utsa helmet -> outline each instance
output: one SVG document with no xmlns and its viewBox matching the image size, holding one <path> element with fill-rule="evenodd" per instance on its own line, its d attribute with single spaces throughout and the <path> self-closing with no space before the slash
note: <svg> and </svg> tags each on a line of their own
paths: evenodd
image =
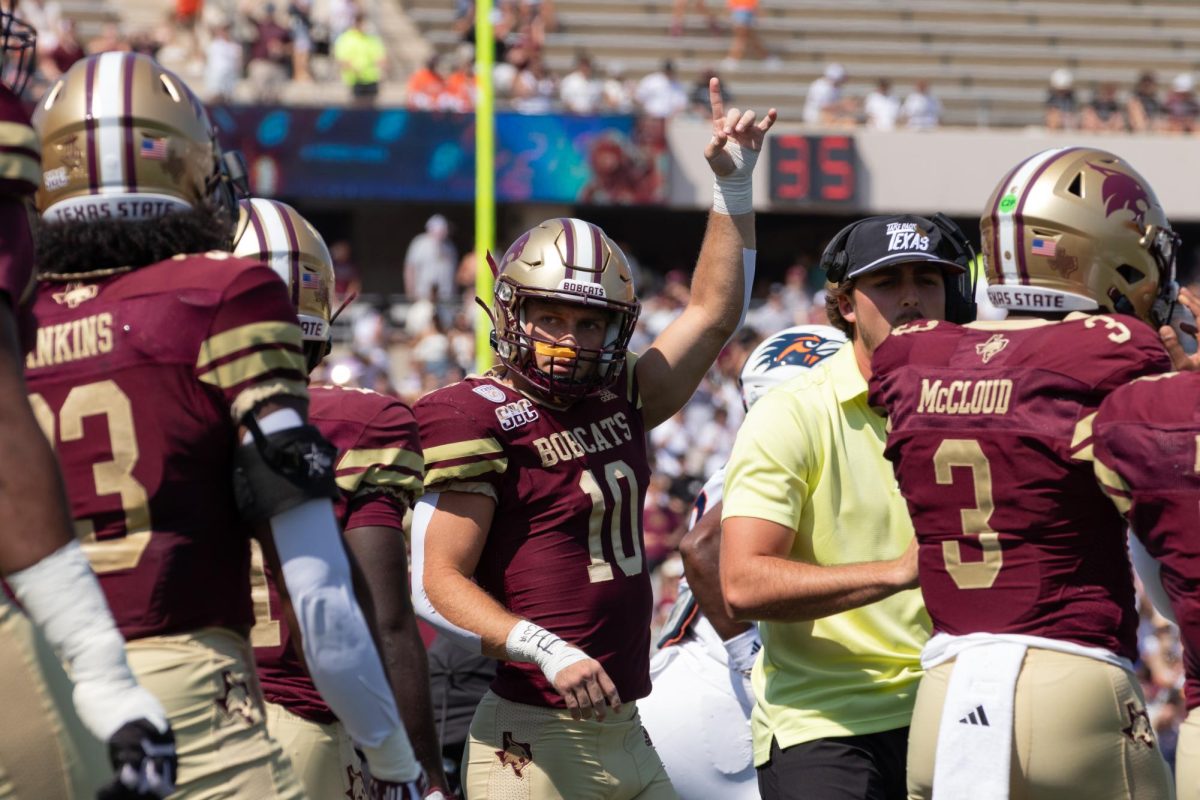
<svg viewBox="0 0 1200 800">
<path fill-rule="evenodd" d="M 1178 239 L 1149 183 L 1121 157 L 1101 149 L 1067 146 L 1037 153 L 1015 166 L 994 189 L 980 222 L 990 302 L 1013 311 L 1056 312 L 1101 310 L 1131 314 L 1155 325 L 1164 323 L 1171 313 L 1175 255 Z"/>
<path fill-rule="evenodd" d="M 324 357 L 330 338 L 331 310 L 331 295 L 334 284 L 333 262 L 323 237 L 308 221 L 289 205 L 273 200 L 255 198 L 240 201 L 233 251 L 234 255 L 264 262 L 274 270 L 285 282 L 296 310 L 303 338 L 307 342 L 319 343 L 320 356 Z"/>
<path fill-rule="evenodd" d="M 232 214 L 235 209 L 214 127 L 202 103 L 181 79 L 146 55 L 110 51 L 76 62 L 47 92 L 35 109 L 33 121 L 42 145 L 43 177 L 36 203 L 43 219 L 49 222 L 155 219 L 177 211 L 199 208 L 207 203 L 222 205 Z"/>
<path fill-rule="evenodd" d="M 498 357 L 505 367 L 518 373 L 538 390 L 559 401 L 579 399 L 610 384 L 620 373 L 640 309 L 629 264 L 619 247 L 597 226 L 578 219 L 558 218 L 544 221 L 520 236 L 508 249 L 498 265 L 494 291 L 494 336 Z M 557 342 L 532 335 L 525 330 L 525 302 L 530 299 L 568 303 L 609 312 L 610 318 L 601 349 L 560 346 Z M 542 372 L 535 361 L 538 354 L 551 357 L 551 370 Z M 553 366 L 559 357 L 572 366 L 569 372 L 556 374 Z M 589 372 L 580 368 L 589 363 L 595 367 Z"/>
<path fill-rule="evenodd" d="M 835 328 L 825 325 L 801 325 L 785 329 L 767 338 L 756 347 L 746 360 L 738 379 L 744 408 L 747 410 L 770 389 L 812 368 L 840 349 L 847 340 L 845 334 Z"/>
</svg>

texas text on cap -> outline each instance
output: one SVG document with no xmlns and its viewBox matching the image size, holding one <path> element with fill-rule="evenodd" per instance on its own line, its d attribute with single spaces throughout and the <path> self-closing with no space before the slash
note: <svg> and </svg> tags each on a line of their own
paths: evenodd
<svg viewBox="0 0 1200 800">
<path fill-rule="evenodd" d="M 847 262 L 846 279 L 852 279 L 872 271 L 897 264 L 923 261 L 934 262 L 956 273 L 966 272 L 966 267 L 944 257 L 955 250 L 944 238 L 942 231 L 926 219 L 912 215 L 870 217 L 855 227 L 848 237 L 845 247 Z"/>
</svg>

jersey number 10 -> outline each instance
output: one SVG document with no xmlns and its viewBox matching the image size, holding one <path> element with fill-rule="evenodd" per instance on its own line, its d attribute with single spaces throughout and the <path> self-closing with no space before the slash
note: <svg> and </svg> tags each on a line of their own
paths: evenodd
<svg viewBox="0 0 1200 800">
<path fill-rule="evenodd" d="M 603 541 L 607 534 L 617 566 L 626 577 L 641 574 L 644 565 L 642 550 L 642 499 L 634 471 L 622 460 L 607 463 L 603 469 L 604 487 L 590 470 L 584 469 L 580 477 L 579 487 L 591 500 L 588 541 L 590 556 L 588 571 L 589 582 L 594 583 L 612 580 L 614 576 L 612 565 L 604 556 Z M 626 554 L 621 535 L 623 510 L 627 513 L 631 535 L 633 552 Z M 611 500 L 611 513 L 608 517 L 607 531 L 605 524 L 609 502 L 603 490 L 606 486 Z M 629 502 L 625 503 L 621 483 L 627 487 Z"/>
</svg>

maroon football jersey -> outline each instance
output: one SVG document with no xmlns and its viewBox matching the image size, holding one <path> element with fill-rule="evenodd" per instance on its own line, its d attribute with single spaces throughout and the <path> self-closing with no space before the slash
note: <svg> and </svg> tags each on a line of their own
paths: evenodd
<svg viewBox="0 0 1200 800">
<path fill-rule="evenodd" d="M 424 466 L 416 422 L 410 408 L 398 400 L 363 389 L 346 389 L 334 387 L 311 387 L 309 419 L 339 451 L 336 473 L 340 494 L 333 506 L 341 530 L 370 526 L 393 528 L 401 536 L 405 511 L 421 494 Z M 274 576 L 256 551 L 251 576 L 257 621 L 251 634 L 259 675 L 266 699 L 307 719 L 327 725 L 336 718 L 318 693 L 292 640 L 281 612 L 281 602 Z"/>
<path fill-rule="evenodd" d="M 1136 377 L 1169 370 L 1169 361 L 1156 332 L 1133 317 L 1073 314 L 1061 322 L 1021 320 L 965 326 L 921 321 L 900 329 L 876 350 L 870 402 L 888 413 L 890 432 L 885 455 L 892 461 L 918 537 L 921 589 L 936 631 L 957 635 L 979 632 L 1035 635 L 1100 648 L 1135 659 L 1136 617 L 1123 521 L 1101 494 L 1092 474 L 1090 428 L 1094 413 L 1105 395 Z"/>
<path fill-rule="evenodd" d="M 427 395 L 415 405 L 426 464 L 426 492 L 459 491 L 488 494 L 498 502 L 474 578 L 480 586 L 512 613 L 535 622 L 579 648 L 602 665 L 624 700 L 636 700 L 650 693 L 649 664 L 652 592 L 643 554 L 642 510 L 649 474 L 644 426 L 631 356 L 616 387 L 585 398 L 564 411 L 545 407 L 490 377 L 472 377 Z M 502 662 L 492 688 L 502 698 L 531 705 L 565 707 L 563 701 L 535 664 Z"/>
<path fill-rule="evenodd" d="M 283 284 L 271 269 L 221 253 L 179 257 L 108 278 L 87 282 L 40 284 L 34 304 L 39 326 L 25 366 L 31 405 L 60 459 L 77 531 L 123 635 L 130 639 L 218 626 L 247 631 L 253 620 L 249 590 L 249 528 L 239 520 L 232 489 L 232 462 L 236 441 L 236 420 L 261 401 L 280 396 L 306 397 L 305 366 L 295 313 Z"/>
<path fill-rule="evenodd" d="M 28 208 L 28 203 L 41 179 L 40 158 L 40 142 L 19 99 L 6 87 L 0 84 L 0 292 L 7 294 L 14 308 L 27 299 L 32 288 L 34 255 Z"/>
<path fill-rule="evenodd" d="M 1200 706 L 1200 374 L 1185 373 L 1135 382 L 1117 390 L 1102 403 L 1093 427 L 1096 474 L 1103 487 L 1129 521 L 1148 552 L 1160 562 L 1162 584 L 1171 601 L 1184 643 L 1187 705 L 1190 710 Z"/>
</svg>

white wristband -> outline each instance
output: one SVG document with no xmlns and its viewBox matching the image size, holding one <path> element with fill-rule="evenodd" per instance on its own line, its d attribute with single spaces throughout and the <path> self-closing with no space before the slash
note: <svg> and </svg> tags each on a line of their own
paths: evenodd
<svg viewBox="0 0 1200 800">
<path fill-rule="evenodd" d="M 735 215 L 751 213 L 753 209 L 752 173 L 760 151 L 744 149 L 734 142 L 728 141 L 725 146 L 725 150 L 731 157 L 735 165 L 734 171 L 728 175 L 715 177 L 713 193 L 713 210 L 724 215 Z"/>
<path fill-rule="evenodd" d="M 723 642 L 728 658 L 728 662 L 731 670 L 744 674 L 748 674 L 752 668 L 762 644 L 758 629 L 756 625 L 748 630 Z"/>
<path fill-rule="evenodd" d="M 35 564 L 8 577 L 8 581 L 16 596 L 67 668 L 74 684 L 73 699 L 81 720 L 98 739 L 105 742 L 125 723 L 144 717 L 161 732 L 167 731 L 167 718 L 160 702 L 136 682 L 125 656 L 125 642 L 115 625 L 105 598 L 87 559 L 77 541 L 72 541 Z"/>
<path fill-rule="evenodd" d="M 536 664 L 543 672 L 548 681 L 553 685 L 557 675 L 562 669 L 580 661 L 586 660 L 590 657 L 581 650 L 571 645 L 552 633 L 530 621 L 523 620 L 512 628 L 506 640 L 506 650 L 509 660 Z"/>
</svg>

